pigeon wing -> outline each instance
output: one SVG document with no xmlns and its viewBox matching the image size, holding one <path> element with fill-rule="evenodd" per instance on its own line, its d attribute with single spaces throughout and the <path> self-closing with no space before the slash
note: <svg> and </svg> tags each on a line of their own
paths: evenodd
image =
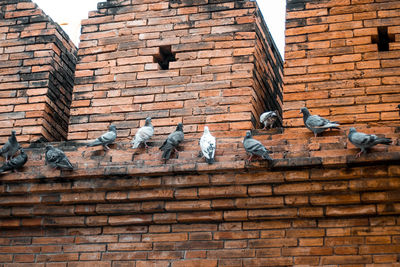
<svg viewBox="0 0 400 267">
<path fill-rule="evenodd" d="M 116 133 L 113 131 L 109 131 L 105 133 L 98 138 L 99 141 L 103 144 L 109 144 L 113 142 L 116 138 Z"/>
<path fill-rule="evenodd" d="M 311 128 L 322 129 L 334 127 L 338 127 L 340 125 L 336 123 L 321 117 L 317 115 L 312 115 L 307 119 L 306 124 Z"/>
<path fill-rule="evenodd" d="M 27 154 L 23 153 L 21 153 L 21 154 L 14 158 L 9 161 L 8 163 L 12 169 L 16 169 L 20 168 L 26 163 L 28 159 Z"/>
<path fill-rule="evenodd" d="M 11 147 L 11 145 L 9 141 L 7 141 L 0 150 L 0 154 L 3 156 L 9 152 Z"/>
<path fill-rule="evenodd" d="M 259 141 L 252 138 L 251 138 L 244 140 L 244 146 L 246 151 L 249 153 L 256 155 L 262 156 L 263 154 L 268 152 L 266 149 Z"/>
<path fill-rule="evenodd" d="M 150 139 L 153 135 L 154 134 L 154 130 L 153 127 L 148 126 L 144 126 L 140 128 L 135 135 L 134 139 L 132 140 L 133 148 L 137 148 L 140 144 L 140 143 L 145 142 Z"/>
<path fill-rule="evenodd" d="M 349 139 L 355 146 L 362 147 L 367 147 L 370 142 L 371 144 L 371 140 L 374 139 L 374 135 L 370 135 L 358 132 L 353 132 Z M 376 136 L 375 137 L 376 139 Z"/>
</svg>

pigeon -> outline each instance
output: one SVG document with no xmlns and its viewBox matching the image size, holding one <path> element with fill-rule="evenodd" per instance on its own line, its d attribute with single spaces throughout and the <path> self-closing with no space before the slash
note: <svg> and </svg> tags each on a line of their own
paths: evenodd
<svg viewBox="0 0 400 267">
<path fill-rule="evenodd" d="M 148 147 L 148 146 L 146 142 L 153 136 L 154 132 L 154 128 L 151 123 L 151 119 L 149 116 L 147 119 L 146 117 L 145 125 L 139 129 L 136 133 L 134 138 L 131 142 L 132 144 L 132 148 L 138 148 L 141 143 L 143 143 L 147 149 Z"/>
<path fill-rule="evenodd" d="M 332 122 L 328 120 L 317 115 L 311 115 L 309 111 L 306 107 L 302 107 L 304 108 L 301 108 L 301 113 L 303 113 L 303 120 L 306 127 L 313 132 L 316 138 L 319 133 L 321 133 L 328 129 L 341 129 L 337 126 L 341 126 L 336 122 Z"/>
<path fill-rule="evenodd" d="M 205 158 L 207 163 L 211 164 L 215 161 L 216 141 L 215 137 L 211 135 L 211 134 L 208 127 L 206 125 L 204 128 L 204 132 L 199 142 L 201 150 L 202 153 Z"/>
<path fill-rule="evenodd" d="M 162 157 L 165 161 L 169 159 L 171 154 L 172 150 L 176 151 L 176 147 L 184 140 L 183 125 L 184 124 L 180 123 L 177 126 L 176 130 L 170 134 L 169 135 L 160 148 L 163 152 Z"/>
<path fill-rule="evenodd" d="M 109 127 L 109 131 L 103 134 L 98 138 L 94 141 L 88 144 L 87 143 L 87 147 L 91 147 L 101 145 L 103 146 L 104 150 L 108 150 L 111 149 L 107 146 L 110 144 L 114 142 L 117 136 L 116 127 L 117 126 L 111 125 Z"/>
<path fill-rule="evenodd" d="M 20 150 L 20 154 L 9 161 L 5 162 L 0 168 L 0 173 L 11 170 L 12 171 L 16 171 L 14 170 L 19 169 L 27 162 L 28 158 L 27 154 L 26 154 L 22 148 Z"/>
<path fill-rule="evenodd" d="M 269 161 L 273 161 L 273 159 L 268 155 L 272 153 L 273 152 L 268 151 L 262 144 L 262 143 L 257 140 L 253 139 L 250 131 L 247 131 L 245 138 L 244 136 L 243 144 L 246 151 L 251 156 L 245 161 L 250 162 L 251 162 L 252 157 L 255 155 L 263 158 Z"/>
<path fill-rule="evenodd" d="M 0 150 L 0 155 L 5 158 L 6 158 L 6 162 L 15 155 L 20 148 L 20 146 L 16 138 L 16 133 L 13 129 L 12 133 L 11 131 L 11 135 L 8 139 L 8 140 Z"/>
<path fill-rule="evenodd" d="M 265 125 L 264 126 L 263 129 L 272 128 L 274 124 L 278 117 L 277 115 L 277 111 L 268 111 L 263 113 L 260 116 L 260 123 Z"/>
<path fill-rule="evenodd" d="M 73 166 L 72 165 L 62 150 L 55 148 L 51 145 L 47 145 L 46 147 L 45 158 L 46 166 L 48 163 L 51 167 L 69 170 L 73 170 Z"/>
<path fill-rule="evenodd" d="M 362 153 L 366 153 L 366 150 L 378 144 L 383 144 L 388 145 L 392 143 L 392 140 L 389 138 L 381 138 L 376 136 L 376 135 L 357 132 L 355 128 L 353 126 L 349 131 L 348 138 L 351 143 L 357 147 L 361 149 L 362 150 L 358 153 L 356 155 L 357 158 L 361 156 Z"/>
</svg>

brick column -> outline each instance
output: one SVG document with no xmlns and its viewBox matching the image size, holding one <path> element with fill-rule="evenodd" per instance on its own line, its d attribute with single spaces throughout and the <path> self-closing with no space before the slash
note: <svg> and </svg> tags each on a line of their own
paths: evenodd
<svg viewBox="0 0 400 267">
<path fill-rule="evenodd" d="M 19 1 L 9 0 L 0 2 L 0 143 L 5 142 L 12 129 L 17 130 L 18 141 L 35 141 L 41 137 L 49 141 L 58 141 L 65 140 L 67 136 L 69 117 L 69 108 L 71 101 L 71 93 L 73 85 L 73 75 L 75 67 L 75 60 L 76 48 L 61 28 L 48 17 L 32 2 L 28 0 Z"/>
</svg>

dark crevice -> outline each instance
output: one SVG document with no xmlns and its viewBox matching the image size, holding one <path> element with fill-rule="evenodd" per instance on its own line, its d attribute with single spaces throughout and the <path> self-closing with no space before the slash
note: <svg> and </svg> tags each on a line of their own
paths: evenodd
<svg viewBox="0 0 400 267">
<path fill-rule="evenodd" d="M 164 70 L 168 70 L 169 68 L 169 63 L 172 62 L 176 61 L 175 54 L 171 52 L 171 47 L 170 45 L 168 46 L 161 46 L 159 50 L 159 54 L 155 55 L 154 58 L 154 62 L 159 64 L 161 69 Z"/>
<path fill-rule="evenodd" d="M 388 33 L 388 27 L 386 26 L 380 26 L 382 27 L 378 27 L 378 35 L 372 36 L 372 43 L 376 43 L 378 46 L 378 51 L 389 51 L 389 43 L 395 41 L 394 35 Z"/>
</svg>

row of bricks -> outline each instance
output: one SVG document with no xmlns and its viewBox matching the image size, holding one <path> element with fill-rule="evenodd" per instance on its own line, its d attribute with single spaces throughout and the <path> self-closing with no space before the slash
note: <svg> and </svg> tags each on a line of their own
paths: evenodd
<svg viewBox="0 0 400 267">
<path fill-rule="evenodd" d="M 394 242 L 395 236 L 399 236 L 399 220 L 398 216 L 381 216 L 375 217 L 371 216 L 369 217 L 330 218 L 312 219 L 303 219 L 287 220 L 231 222 L 215 223 L 210 222 L 191 224 L 186 224 L 142 225 L 104 227 L 66 228 L 32 228 L 8 230 L 6 229 L 0 230 L 1 242 L 4 245 L 16 245 L 31 244 L 32 237 L 37 237 L 37 245 L 42 244 L 62 244 L 66 243 L 64 238 L 76 237 L 76 243 L 98 243 L 115 242 L 112 236 L 108 238 L 111 235 L 118 235 L 118 242 L 140 241 L 142 234 L 147 234 L 146 237 L 151 237 L 150 241 L 155 241 L 168 242 L 175 233 L 179 236 L 185 234 L 196 233 L 200 235 L 205 232 L 229 232 L 222 237 L 225 240 L 243 239 L 244 232 L 251 231 L 259 231 L 262 238 L 281 238 L 285 237 L 294 238 L 330 238 L 330 246 L 337 246 L 344 245 L 352 240 L 359 243 L 359 237 L 371 238 L 372 239 L 391 235 Z M 383 241 L 377 243 L 383 244 L 388 242 L 381 242 Z M 387 230 L 390 234 L 384 234 Z M 179 241 L 188 241 L 186 239 Z M 235 231 L 237 235 L 235 239 Z"/>
<path fill-rule="evenodd" d="M 389 249 L 388 254 L 395 254 L 399 249 L 397 244 L 387 245 L 361 245 L 358 254 L 356 246 L 347 247 L 302 247 L 296 248 L 286 247 L 282 248 L 282 253 L 279 248 L 271 248 L 257 249 L 245 247 L 247 243 L 238 241 L 214 242 L 210 241 L 210 248 L 206 248 L 206 242 L 199 241 L 187 242 L 188 248 L 201 249 L 202 253 L 197 258 L 202 258 L 206 256 L 209 258 L 230 258 L 227 256 L 240 251 L 239 255 L 234 256 L 234 258 L 251 258 L 264 254 L 264 256 L 303 256 L 304 254 L 309 256 L 340 255 L 346 255 L 354 253 L 356 255 L 378 254 L 380 253 L 371 253 L 372 248 L 378 248 L 380 252 L 385 248 Z M 132 243 L 132 246 L 120 244 L 120 253 L 114 251 L 119 244 L 108 244 L 107 248 L 110 247 L 110 249 L 106 249 L 106 245 L 92 245 L 92 250 L 85 251 L 84 246 L 74 245 L 78 248 L 83 247 L 81 252 L 74 250 L 70 252 L 70 246 L 63 246 L 67 249 L 63 255 L 58 251 L 54 251 L 54 258 L 46 254 L 42 257 L 38 255 L 38 262 L 43 262 L 43 258 L 54 259 L 59 258 L 59 261 L 77 260 L 79 253 L 92 253 L 101 256 L 110 260 L 110 255 L 122 254 L 125 259 L 130 250 L 129 247 L 138 247 L 130 252 L 134 254 L 127 259 L 133 260 L 135 254 L 138 259 L 146 259 L 146 254 L 151 259 L 183 259 L 184 249 L 182 246 L 186 243 L 177 243 L 176 247 L 170 244 L 155 243 L 153 252 L 147 252 L 152 250 L 152 243 L 144 243 L 141 245 Z M 27 251 L 25 255 L 30 253 L 34 257 L 40 247 L 26 247 Z M 162 250 L 158 250 L 164 246 L 166 247 Z M 227 247 L 223 248 L 224 242 Z M 42 247 L 46 250 L 51 248 Z M 371 261 L 371 256 L 367 256 Z M 56 250 L 58 246 L 53 247 Z M 35 251 L 29 253 L 32 249 Z M 219 248 L 219 252 L 215 251 Z M 250 245 L 253 242 L 249 241 Z M 62 259 L 64 255 L 65 259 Z"/>
<path fill-rule="evenodd" d="M 351 262 L 355 265 L 360 266 L 386 266 L 390 263 L 390 266 L 399 266 L 395 263 L 397 258 L 395 255 L 387 255 L 361 256 L 342 255 L 334 256 L 324 256 L 320 258 L 317 256 L 277 257 L 258 256 L 254 258 L 239 259 L 235 258 L 219 259 L 201 259 L 189 257 L 184 260 L 153 260 L 149 259 L 131 260 L 122 257 L 122 261 L 114 260 L 104 261 L 106 260 L 99 261 L 99 259 L 91 259 L 89 255 L 85 255 L 86 262 L 80 261 L 59 262 L 55 263 L 52 261 L 48 263 L 19 263 L 19 261 L 14 261 L 17 263 L 5 263 L 3 267 L 19 267 L 23 266 L 40 267 L 48 266 L 57 267 L 88 267 L 92 266 L 107 267 L 145 267 L 149 266 L 168 267 L 191 267 L 204 266 L 215 267 L 219 266 L 224 267 L 236 267 L 247 266 L 251 267 L 262 266 L 290 266 L 294 265 L 307 266 L 317 266 L 324 265 L 339 266 Z M 16 257 L 23 261 L 25 257 Z M 186 253 L 192 255 L 191 251 Z M 31 258 L 31 255 L 26 258 Z M 195 255 L 199 253 L 197 251 Z"/>
<path fill-rule="evenodd" d="M 151 18 L 136 19 L 120 22 L 97 24 L 89 26 L 83 26 L 82 40 L 85 41 L 92 40 L 95 32 L 100 34 L 104 39 L 98 44 L 102 45 L 111 43 L 106 40 L 116 39 L 117 36 L 121 36 L 133 34 L 138 34 L 142 37 L 150 37 L 157 36 L 153 32 L 160 33 L 165 31 L 189 29 L 189 33 L 212 34 L 242 31 L 250 26 L 243 27 L 242 25 L 249 23 L 254 23 L 255 19 L 252 10 L 246 10 L 235 17 L 212 19 L 210 14 L 205 14 L 201 17 L 199 17 L 194 22 L 190 20 L 188 15 Z M 109 31 L 113 30 L 116 32 L 110 33 Z M 119 37 L 123 40 L 125 37 Z M 135 37 L 130 41 L 135 40 Z"/>
<path fill-rule="evenodd" d="M 102 245 L 100 251 L 104 251 L 105 243 L 110 251 L 123 250 L 146 250 L 151 249 L 152 242 L 163 242 L 164 247 L 171 246 L 172 241 L 177 243 L 175 248 L 179 249 L 190 241 L 194 244 L 198 241 L 210 241 L 210 244 L 216 244 L 222 249 L 226 245 L 233 246 L 235 243 L 240 246 L 252 248 L 275 248 L 284 245 L 290 247 L 305 246 L 303 247 L 318 246 L 337 247 L 349 245 L 359 245 L 366 244 L 373 245 L 398 244 L 400 236 L 395 234 L 389 234 L 381 236 L 331 236 L 327 231 L 326 236 L 315 235 L 317 236 L 297 237 L 289 236 L 285 237 L 285 230 L 224 231 L 219 231 L 211 232 L 207 230 L 200 232 L 176 233 L 170 233 L 171 225 L 159 225 L 152 227 L 150 225 L 148 234 L 131 234 L 127 233 L 118 235 L 109 234 L 85 236 L 35 237 L 17 238 L 19 237 L 7 238 L 1 238 L 2 242 L 1 253 L 12 251 L 6 251 L 7 246 L 13 245 L 15 249 L 14 253 L 23 254 L 29 247 L 27 246 L 40 247 L 40 251 L 45 251 L 47 246 L 54 245 L 54 252 L 60 252 L 64 246 L 66 252 L 92 252 L 89 245 Z M 292 229 L 286 231 L 290 236 Z M 76 243 L 75 247 L 69 246 Z M 297 229 L 301 232 L 304 229 Z"/>
<path fill-rule="evenodd" d="M 341 266 L 350 262 L 358 266 L 395 266 L 399 265 L 395 263 L 397 260 L 397 255 L 386 255 L 358 256 L 347 255 L 327 256 L 297 256 L 293 257 L 277 256 L 270 255 L 269 251 L 263 251 L 258 253 L 257 257 L 241 259 L 228 257 L 221 259 L 209 259 L 205 256 L 207 252 L 195 252 L 189 251 L 185 253 L 185 259 L 181 258 L 175 259 L 164 259 L 168 256 L 160 256 L 160 260 L 140 258 L 136 260 L 121 253 L 121 257 L 115 256 L 107 260 L 100 260 L 100 255 L 87 253 L 81 255 L 81 258 L 75 255 L 70 257 L 66 255 L 59 257 L 48 254 L 37 257 L 49 263 L 33 263 L 34 256 L 16 256 L 15 260 L 7 260 L 11 257 L 4 256 L 5 262 L 4 267 L 19 267 L 23 266 L 42 267 L 46 266 L 59 267 L 88 267 L 92 266 L 107 267 L 145 267 L 149 266 L 168 267 L 191 267 L 204 266 L 215 267 L 219 266 L 224 267 L 235 267 L 248 266 L 252 267 L 261 266 L 290 266 L 294 265 L 307 266 L 319 266 L 324 265 Z M 69 262 L 60 262 L 59 258 Z M 349 248 L 347 254 L 352 250 Z M 33 262 L 31 263 L 21 263 L 23 262 Z"/>
<path fill-rule="evenodd" d="M 242 2 L 241 10 L 237 5 L 241 3 L 232 2 L 227 2 L 214 5 L 207 5 L 207 3 L 203 6 L 183 8 L 169 7 L 166 2 L 162 3 L 163 6 L 156 10 L 149 10 L 150 5 L 145 4 L 139 5 L 131 5 L 125 8 L 116 9 L 113 15 L 104 14 L 108 9 L 99 9 L 98 12 L 89 12 L 89 18 L 82 21 L 83 28 L 98 24 L 105 25 L 109 24 L 113 27 L 112 23 L 118 25 L 118 23 L 126 21 L 139 21 L 143 19 L 149 20 L 153 26 L 155 24 L 160 24 L 160 17 L 166 17 L 164 18 L 172 17 L 168 23 L 174 23 L 178 22 L 172 18 L 185 18 L 190 21 L 206 20 L 211 18 L 214 19 L 233 18 L 251 14 L 255 9 L 255 4 L 248 2 L 246 3 Z M 107 26 L 103 26 L 107 30 Z"/>
<path fill-rule="evenodd" d="M 335 217 L 337 218 L 353 216 L 375 216 L 398 215 L 400 211 L 393 208 L 399 205 L 387 204 L 381 204 L 377 205 L 369 204 L 370 205 L 336 206 L 327 206 L 325 211 L 321 208 L 316 207 L 272 209 L 241 210 L 215 211 L 195 211 L 171 213 L 163 211 L 133 214 L 131 213 L 121 213 L 121 215 L 110 215 L 84 216 L 80 215 L 60 216 L 56 216 L 52 214 L 47 214 L 39 217 L 35 216 L 22 218 L 19 215 L 11 218 L 3 218 L 0 223 L 0 228 L 40 227 L 78 227 L 111 226 L 144 225 L 174 223 L 193 223 L 226 222 L 257 220 L 262 220 L 266 221 L 280 219 L 329 218 Z"/>
<path fill-rule="evenodd" d="M 140 224 L 142 222 L 139 218 L 146 217 L 145 223 L 151 222 L 151 213 L 156 218 L 163 214 L 171 220 L 181 222 L 187 220 L 196 221 L 196 219 L 185 212 L 192 212 L 205 217 L 198 220 L 205 221 L 207 217 L 222 220 L 231 221 L 261 219 L 288 218 L 317 218 L 334 216 L 338 217 L 370 215 L 376 214 L 383 215 L 399 214 L 399 199 L 393 196 L 393 192 L 383 193 L 377 192 L 362 194 L 363 201 L 359 201 L 360 195 L 354 194 L 347 197 L 340 195 L 339 200 L 332 200 L 333 196 L 314 196 L 309 200 L 305 197 L 284 197 L 288 203 L 283 204 L 283 197 L 276 197 L 250 198 L 208 201 L 204 200 L 190 200 L 170 202 L 161 201 L 156 198 L 149 199 L 153 202 L 139 203 L 135 202 L 129 203 L 122 203 L 112 200 L 113 204 L 100 204 L 83 206 L 85 202 L 93 202 L 104 203 L 105 198 L 96 198 L 99 194 L 95 196 L 88 194 L 70 194 L 76 197 L 83 197 L 78 201 L 74 199 L 73 202 L 80 204 L 75 206 L 69 205 L 72 201 L 65 200 L 59 201 L 54 196 L 53 200 L 46 196 L 41 197 L 45 201 L 39 202 L 34 197 L 25 198 L 21 201 L 11 196 L 7 202 L 3 201 L 5 206 L 0 211 L 1 218 L 25 218 L 40 217 L 78 216 L 85 215 L 90 217 L 81 220 L 88 225 L 92 226 L 98 223 L 114 225 L 124 223 L 119 220 L 125 218 Z M 223 213 L 207 216 L 206 211 L 225 210 Z M 16 207 L 6 208 L 6 205 L 27 205 L 27 207 Z M 311 207 L 313 201 L 320 201 L 316 207 Z M 36 209 L 29 205 L 41 205 Z M 38 220 L 45 225 L 51 223 Z M 378 202 L 384 204 L 363 204 Z M 88 201 L 87 196 L 92 197 Z M 54 204 L 64 204 L 60 206 Z"/>
<path fill-rule="evenodd" d="M 190 175 L 186 176 L 180 175 L 157 177 L 131 177 L 127 179 L 117 178 L 111 180 L 97 177 L 94 184 L 84 179 L 77 179 L 73 182 L 46 181 L 46 183 L 38 183 L 31 177 L 31 184 L 13 184 L 10 175 L 4 177 L 4 183 L 0 188 L 1 194 L 23 194 L 27 192 L 34 194 L 57 192 L 89 191 L 94 188 L 99 191 L 142 190 L 154 190 L 161 187 L 168 191 L 171 187 L 175 188 L 173 194 L 176 199 L 194 198 L 198 197 L 198 189 L 193 187 L 204 187 L 202 191 L 210 196 L 228 197 L 230 192 L 236 188 L 229 185 L 236 184 L 240 189 L 242 185 L 247 185 L 247 194 L 252 197 L 259 196 L 272 196 L 272 184 L 275 184 L 274 189 L 278 188 L 280 194 L 287 195 L 294 194 L 307 202 L 308 196 L 299 197 L 298 194 L 310 192 L 317 194 L 327 192 L 332 193 L 349 190 L 354 193 L 359 191 L 388 190 L 394 187 L 398 184 L 397 178 L 400 173 L 398 166 L 381 166 L 379 167 L 363 167 L 347 169 L 312 169 L 305 171 L 265 172 L 255 172 L 250 176 L 245 173 L 227 175 L 215 174 Z M 144 195 L 160 198 L 162 191 L 157 192 L 141 191 Z M 29 174 L 17 181 L 29 180 Z M 219 193 L 214 191 L 222 188 L 223 192 Z M 127 193 L 120 196 L 127 199 Z M 330 180 L 324 183 L 320 180 Z M 281 183 L 288 183 L 287 187 Z M 213 190 L 208 187 L 215 186 Z M 113 195 L 116 200 L 118 195 Z M 381 178 L 383 177 L 394 177 L 392 178 Z"/>
<path fill-rule="evenodd" d="M 115 97 L 114 94 L 124 96 L 136 96 L 163 93 L 176 93 L 184 91 L 201 91 L 207 89 L 202 93 L 206 96 L 215 96 L 215 94 L 219 94 L 219 90 L 231 87 L 231 88 L 240 87 L 247 87 L 251 86 L 251 78 L 248 73 L 242 72 L 237 75 L 245 76 L 248 78 L 242 78 L 231 76 L 229 80 L 213 81 L 203 81 L 191 82 L 191 77 L 189 76 L 164 78 L 129 81 L 122 81 L 115 83 L 107 82 L 103 84 L 100 83 L 75 85 L 75 99 L 77 98 L 83 100 L 90 98 L 96 98 L 108 96 L 111 97 Z M 110 86 L 112 86 L 112 90 L 108 91 Z M 233 75 L 228 73 L 223 75 Z"/>
<path fill-rule="evenodd" d="M 254 48 L 231 49 L 228 53 L 213 54 L 210 50 L 205 51 L 208 55 L 204 58 L 189 60 L 181 60 L 169 63 L 169 70 L 160 70 L 159 64 L 153 62 L 153 56 L 127 58 L 115 61 L 100 61 L 93 63 L 86 63 L 78 64 L 76 73 L 76 77 L 83 81 L 85 77 L 93 75 L 102 76 L 114 75 L 122 78 L 125 73 L 130 73 L 139 80 L 146 79 L 161 78 L 183 76 L 193 76 L 191 82 L 195 83 L 204 80 L 214 80 L 211 78 L 218 78 L 219 73 L 227 73 L 244 71 L 253 69 L 254 64 L 249 61 L 243 62 L 248 57 L 237 57 L 240 56 L 252 55 Z M 146 61 L 145 64 L 137 64 L 141 60 Z M 226 56 L 226 54 L 233 54 L 235 57 Z M 189 69 L 194 73 L 188 73 Z M 130 64 L 125 66 L 125 62 Z M 102 63 L 106 63 L 105 67 Z M 209 58 L 216 58 L 214 59 L 207 59 Z M 91 81 L 95 82 L 96 80 Z"/>
<path fill-rule="evenodd" d="M 177 240 L 176 243 L 159 241 L 151 241 L 143 234 L 143 242 L 119 243 L 115 243 L 82 245 L 76 244 L 72 241 L 63 246 L 55 244 L 53 253 L 60 253 L 59 249 L 63 249 L 66 255 L 75 256 L 69 253 L 96 253 L 103 254 L 118 251 L 122 252 L 153 251 L 151 254 L 163 253 L 160 251 L 175 251 L 175 255 L 183 253 L 185 246 L 194 250 L 202 250 L 208 254 L 212 259 L 216 250 L 221 250 L 221 256 L 228 253 L 229 249 L 247 249 L 249 253 L 256 253 L 269 251 L 274 254 L 273 256 L 303 256 L 299 253 L 309 251 L 309 256 L 328 255 L 336 254 L 343 255 L 346 250 L 345 246 L 330 246 L 328 242 L 327 246 L 323 246 L 323 238 L 318 238 L 300 239 L 300 247 L 298 247 L 298 240 L 295 238 L 284 238 L 280 239 L 274 238 L 269 239 L 247 240 L 236 233 L 238 239 L 245 239 L 241 241 L 237 240 L 212 241 L 209 239 L 210 233 L 206 233 L 193 234 L 193 241 L 182 241 L 182 235 L 179 234 L 171 235 L 171 241 Z M 355 255 L 376 254 L 371 252 L 373 248 L 377 248 L 379 252 L 386 248 L 388 249 L 387 254 L 395 253 L 399 250 L 398 238 L 394 237 L 392 245 L 390 236 L 385 236 L 384 238 L 372 237 L 366 243 L 362 238 L 356 237 L 343 239 L 353 246 L 347 247 L 347 252 L 352 251 L 358 245 L 360 250 L 355 250 Z M 51 249 L 50 246 L 40 246 L 15 246 L 15 250 L 11 251 L 12 247 L 0 247 L 1 253 L 13 253 L 18 255 L 29 254 L 39 254 L 41 248 L 44 250 Z M 225 235 L 222 231 L 220 236 L 229 236 L 229 232 Z M 210 247 L 206 248 L 207 244 L 206 240 L 208 240 Z M 285 247 L 280 252 L 281 247 Z M 21 250 L 25 248 L 25 253 Z M 340 238 L 331 238 L 335 240 Z M 330 240 L 330 238 L 325 239 Z"/>
</svg>

